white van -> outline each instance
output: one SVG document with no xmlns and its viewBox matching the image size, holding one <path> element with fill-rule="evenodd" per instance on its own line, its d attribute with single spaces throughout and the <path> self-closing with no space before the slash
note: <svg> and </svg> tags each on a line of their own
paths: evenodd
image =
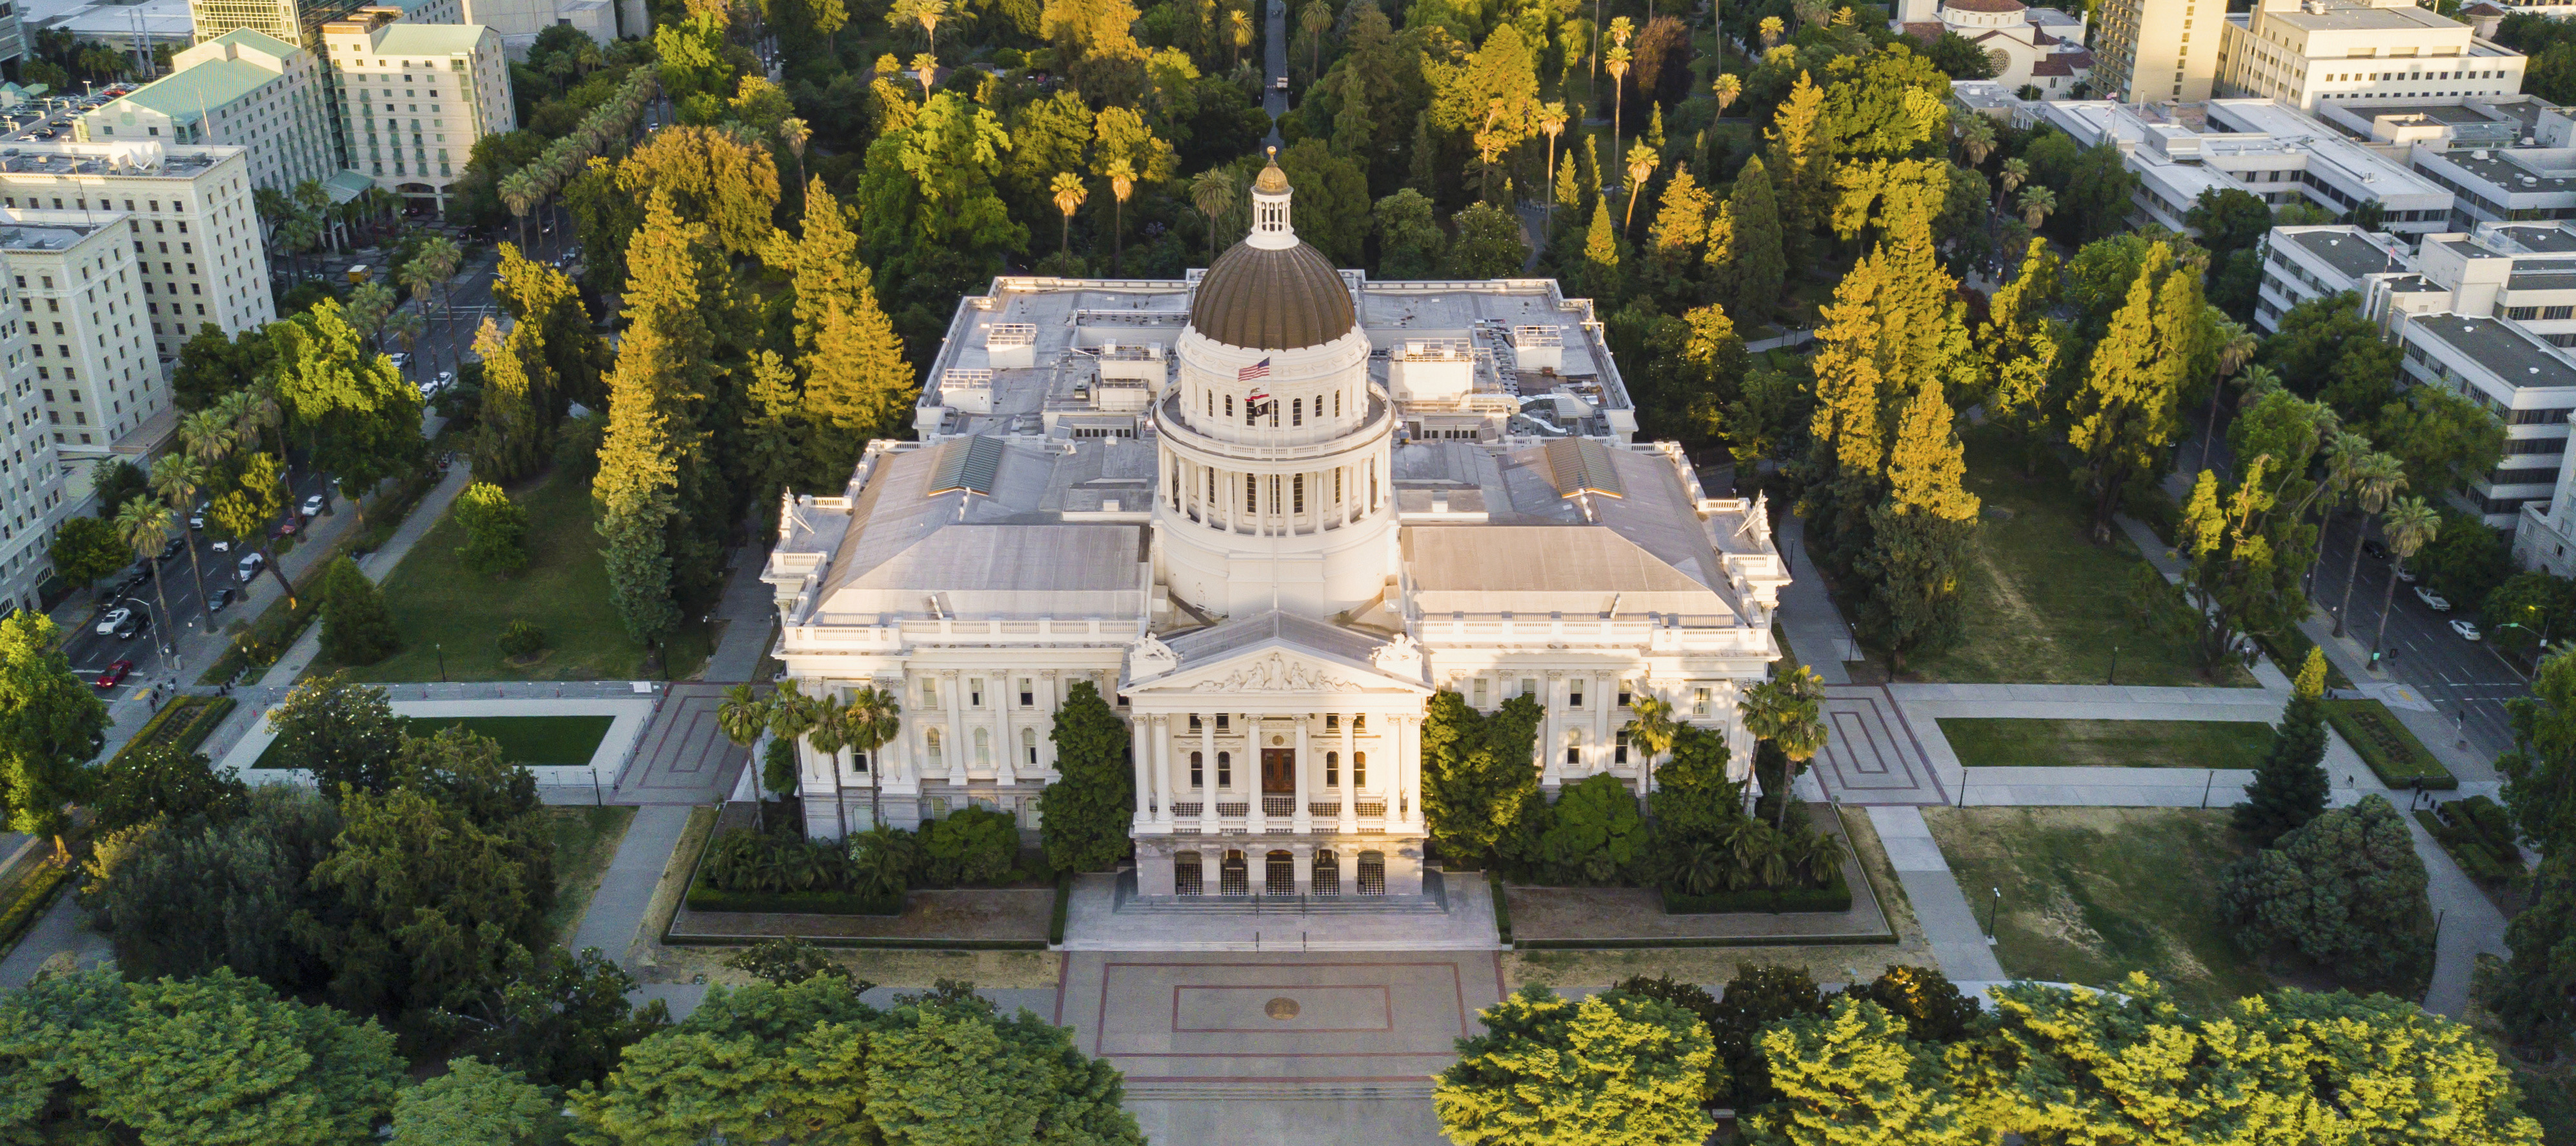
<svg viewBox="0 0 2576 1146">
<path fill-rule="evenodd" d="M 260 553 L 251 553 L 242 557 L 237 564 L 238 576 L 241 583 L 248 584 L 264 569 L 265 561 Z"/>
</svg>

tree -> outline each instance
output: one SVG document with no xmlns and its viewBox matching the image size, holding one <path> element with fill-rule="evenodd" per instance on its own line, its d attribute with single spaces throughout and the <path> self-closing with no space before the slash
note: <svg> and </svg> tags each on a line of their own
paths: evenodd
<svg viewBox="0 0 2576 1146">
<path fill-rule="evenodd" d="M 1771 1081 L 1783 1098 L 1754 1119 L 1751 1141 L 1799 1146 L 1866 1146 L 1873 1143 L 1966 1144 L 1984 1140 L 1941 1066 L 1938 1049 L 1916 1045 L 1901 1023 L 1873 1001 L 1845 998 L 1836 1000 L 1826 1016 L 1797 1016 L 1767 1030 L 1760 1039 Z"/>
<path fill-rule="evenodd" d="M 1726 207 L 1731 224 L 1722 248 L 1713 237 L 1706 259 L 1719 268 L 1712 283 L 1721 303 L 1741 321 L 1754 324 L 1765 319 L 1778 304 L 1787 269 L 1778 204 L 1770 176 L 1756 155 L 1739 172 Z"/>
<path fill-rule="evenodd" d="M 2149 467 L 2178 430 L 2178 406 L 2183 382 L 2203 349 L 2201 324 L 2206 321 L 2195 274 L 2173 268 L 2170 247 L 2154 244 L 2102 340 L 2093 347 L 2084 375 L 2071 400 L 2068 440 L 2085 458 L 2085 476 L 2095 495 L 2093 524 L 2097 538 L 2108 540 L 2114 511 L 2129 479 Z"/>
<path fill-rule="evenodd" d="M 127 566 L 133 558 L 112 524 L 96 518 L 76 516 L 63 519 L 48 549 L 47 556 L 57 576 L 73 586 L 85 588 Z"/>
<path fill-rule="evenodd" d="M 2371 795 L 2350 807 L 2328 811 L 2280 838 L 2276 845 L 2228 868 L 2220 892 L 2222 918 L 2237 929 L 2240 944 L 2257 951 L 2278 945 L 2293 949 L 2339 979 L 2364 985 L 2408 987 L 2430 971 L 2433 922 L 2426 891 L 2428 876 L 2399 815 L 2384 797 Z"/>
<path fill-rule="evenodd" d="M 120 983 L 113 968 L 46 979 L 0 998 L 0 1063 L 25 1063 L 30 1069 L 12 1080 L 27 1106 L 0 1112 L 0 1131 L 17 1141 L 58 1140 L 55 1135 L 157 1146 L 336 1146 L 366 1140 L 392 1107 L 403 1079 L 393 1037 L 372 1022 L 280 997 L 267 986 L 220 968 L 201 978 Z"/>
<path fill-rule="evenodd" d="M 1921 386 L 1903 412 L 1888 466 L 1889 494 L 1886 503 L 1872 511 L 1871 548 L 1854 564 L 1871 586 L 1862 613 L 1863 625 L 1890 653 L 1892 667 L 1900 667 L 1909 651 L 1943 649 L 1965 632 L 1961 581 L 1974 541 L 1980 499 L 1962 489 L 1966 466 L 1950 409 L 1938 384 Z"/>
<path fill-rule="evenodd" d="M 339 477 L 352 495 L 362 495 L 416 457 L 421 447 L 422 396 L 419 388 L 401 379 L 385 356 L 366 352 L 335 301 L 328 300 L 268 329 L 278 357 L 273 372 L 277 400 L 311 445 L 313 466 Z"/>
<path fill-rule="evenodd" d="M 527 517 L 524 508 L 512 501 L 498 485 L 476 481 L 457 498 L 455 517 L 467 535 L 467 542 L 456 551 L 459 559 L 472 571 L 489 576 L 506 577 L 524 569 L 528 561 L 525 540 Z"/>
<path fill-rule="evenodd" d="M 1353 157 L 1336 154 L 1325 140 L 1309 137 L 1280 152 L 1275 160 L 1293 188 L 1295 230 L 1300 239 L 1312 245 L 1337 266 L 1360 266 L 1372 207 L 1365 168 Z"/>
<path fill-rule="evenodd" d="M 294 785 L 263 785 L 249 791 L 237 816 L 178 819 L 120 830 L 100 841 L 87 865 L 83 897 L 113 936 L 119 968 L 139 978 L 200 975 L 225 967 L 294 994 L 318 987 L 324 971 L 317 953 L 295 932 L 294 919 L 332 915 L 334 897 L 310 888 L 310 870 L 330 853 L 341 826 L 336 808 L 322 796 Z"/>
<path fill-rule="evenodd" d="M 1615 226 L 1607 210 L 1605 196 L 1595 195 L 1595 210 L 1585 234 L 1582 265 L 1578 273 L 1578 281 L 1585 292 L 1603 304 L 1616 300 L 1620 290 L 1620 247 Z"/>
<path fill-rule="evenodd" d="M 1568 1142 L 1620 1146 L 1702 1141 L 1715 1130 L 1714 1122 L 1700 1109 L 1702 1079 L 1712 1054 L 1706 1030 L 1694 1016 L 1670 1003 L 1609 991 L 1575 1002 L 1562 1000 L 1546 987 L 1526 987 L 1479 1014 L 1486 1033 L 1458 1040 L 1459 1061 L 1439 1073 L 1433 1098 L 1445 1133 L 1460 1146 L 1516 1146 Z"/>
<path fill-rule="evenodd" d="M 1129 853 L 1128 829 L 1138 810 L 1125 728 L 1090 681 L 1075 681 L 1057 712 L 1050 738 L 1056 749 L 1058 778 L 1041 796 L 1041 838 L 1051 868 L 1061 872 L 1106 870 Z"/>
<path fill-rule="evenodd" d="M 2571 1030 L 2576 1030 L 2576 856 L 2561 845 L 2545 854 L 2533 876 L 2527 907 L 2508 924 L 2506 940 L 2510 955 L 2484 998 L 2510 1038 L 2537 1053 L 2562 1047 Z"/>
<path fill-rule="evenodd" d="M 2320 765 L 2326 749 L 2322 700 L 2326 667 L 2321 650 L 2312 646 L 2269 752 L 2245 792 L 2245 802 L 2234 807 L 2233 820 L 2236 829 L 2258 847 L 2271 847 L 2281 836 L 2313 820 L 2325 811 L 2331 781 Z"/>
<path fill-rule="evenodd" d="M 610 388 L 609 423 L 592 492 L 601 505 L 597 529 L 603 538 L 612 597 L 630 637 L 655 645 L 680 623 L 674 596 L 675 533 L 686 526 L 681 503 L 681 473 L 688 453 L 686 395 L 701 392 L 693 365 L 704 360 L 712 341 L 697 311 L 697 264 L 690 248 L 699 230 L 680 221 L 667 194 L 657 191 L 648 206 L 648 221 L 630 250 L 629 329 L 622 342 Z"/>
<path fill-rule="evenodd" d="M 191 513 L 200 491 L 207 483 L 207 469 L 182 453 L 166 454 L 154 462 L 151 473 L 152 487 L 174 515 Z M 211 619 L 212 613 L 198 561 L 197 546 L 192 542 L 186 546 L 191 565 L 192 573 L 206 617 Z"/>
<path fill-rule="evenodd" d="M 804 938 L 790 936 L 765 939 L 727 958 L 724 965 L 775 986 L 792 986 L 820 976 L 827 976 L 849 985 L 853 994 L 864 994 L 870 985 L 854 978 L 850 969 L 827 950 Z"/>
<path fill-rule="evenodd" d="M 181 411 L 192 413 L 209 408 L 226 395 L 245 389 L 267 371 L 274 354 L 262 329 L 246 329 L 231 337 L 213 323 L 200 323 L 196 333 L 182 344 L 172 380 L 173 395 Z"/>
<path fill-rule="evenodd" d="M 521 321 L 505 339 L 493 319 L 486 317 L 472 345 L 483 366 L 482 399 L 474 429 L 472 456 L 475 474 L 489 482 L 512 482 L 533 474 L 551 452 L 550 422 L 541 406 L 554 388 L 543 354 L 538 324 Z"/>
<path fill-rule="evenodd" d="M 1069 258 L 1069 234 L 1070 220 L 1089 195 L 1079 176 L 1071 172 L 1058 172 L 1050 187 L 1052 201 L 1062 215 L 1060 251 Z M 1214 228 L 1211 224 L 1211 236 L 1213 241 Z"/>
<path fill-rule="evenodd" d="M 576 955 L 552 944 L 509 952 L 504 959 L 505 977 L 454 1015 L 457 1024 L 469 1030 L 467 1046 L 538 1084 L 567 1087 L 599 1082 L 615 1068 L 625 1049 L 670 1025 L 666 1006 L 659 999 L 631 1006 L 628 999 L 638 986 L 631 973 L 593 947 Z"/>
<path fill-rule="evenodd" d="M 92 807 L 95 827 L 106 832 L 161 820 L 176 822 L 199 816 L 222 819 L 239 813 L 248 798 L 247 786 L 231 774 L 217 774 L 207 756 L 166 744 L 136 746 L 118 753 L 101 769 Z"/>
<path fill-rule="evenodd" d="M 1464 867 L 1489 861 L 1511 843 L 1509 836 L 1541 799 L 1533 744 L 1542 713 L 1536 697 L 1520 696 L 1506 701 L 1491 715 L 1478 712 L 1453 690 L 1443 690 L 1432 695 L 1421 733 L 1422 797 L 1427 830 L 1441 852 Z"/>
<path fill-rule="evenodd" d="M 2386 647 L 2384 638 L 2388 615 L 2392 612 L 2394 588 L 2397 581 L 2394 570 L 2402 570 L 2406 562 L 2438 536 L 2441 518 L 2421 497 L 2399 498 L 2389 509 L 2384 518 L 2384 529 L 2393 557 L 2393 572 L 2384 594 L 2379 624 L 2372 646 L 2374 651 Z"/>
<path fill-rule="evenodd" d="M 553 1121 L 555 1107 L 541 1087 L 528 1083 L 518 1072 L 501 1070 L 470 1056 L 449 1060 L 447 1073 L 401 1092 L 393 1104 L 391 1144 L 404 1146 L 531 1146 L 538 1141 L 538 1131 Z"/>
<path fill-rule="evenodd" d="M 1523 273 L 1529 258 L 1529 245 L 1519 220 L 1509 210 L 1481 202 L 1472 204 L 1451 218 L 1456 235 L 1442 264 L 1446 277 L 1472 279 L 1515 277 Z"/>
<path fill-rule="evenodd" d="M 847 480 L 868 440 L 899 435 L 907 422 L 918 393 L 915 373 L 904 357 L 903 346 L 872 291 L 863 281 L 847 304 L 838 298 L 826 302 L 815 338 L 814 352 L 805 357 L 804 415 L 815 428 L 809 470 Z"/>
<path fill-rule="evenodd" d="M 100 751 L 109 721 L 105 706 L 88 683 L 74 675 L 57 641 L 57 629 L 46 614 L 22 610 L 0 619 L 0 808 L 6 811 L 8 828 L 25 834 L 54 836 L 58 857 L 70 854 L 60 837 L 67 805 L 83 797 L 94 777 L 85 764 Z"/>
<path fill-rule="evenodd" d="M 2373 451 L 2354 462 L 2347 477 L 2347 491 L 2360 515 L 2356 528 L 2366 535 L 2370 518 L 2380 516 L 2407 481 L 2401 461 L 2390 455 Z M 2356 584 L 2362 537 L 2357 536 L 2348 561 L 2346 581 L 2340 605 L 2336 608 L 2333 635 L 2341 637 L 2350 609 L 2351 592 Z"/>
<path fill-rule="evenodd" d="M 342 665 L 373 664 L 401 648 L 401 641 L 377 586 L 345 555 L 334 562 L 324 581 L 322 644 L 325 656 Z"/>
<path fill-rule="evenodd" d="M 1377 201 L 1373 214 L 1373 226 L 1378 238 L 1379 261 L 1375 277 L 1396 280 L 1429 278 L 1440 261 L 1448 241 L 1438 226 L 1433 203 L 1419 192 L 1406 187 Z"/>
<path fill-rule="evenodd" d="M 1759 739 L 1776 745 L 1799 772 L 1826 744 L 1831 732 L 1821 713 L 1823 682 L 1810 667 L 1802 665 L 1773 679 L 1744 688 L 1739 704 L 1746 729 Z M 1793 776 L 1780 778 L 1778 786 L 1784 789 Z"/>
<path fill-rule="evenodd" d="M 322 793 L 336 797 L 345 785 L 358 791 L 382 792 L 392 785 L 404 737 L 403 726 L 392 713 L 385 690 L 350 681 L 344 671 L 302 681 L 268 714 L 278 766 L 309 771 Z"/>
<path fill-rule="evenodd" d="M 1918 1043 L 1950 1044 L 1968 1038 L 1982 1009 L 1978 999 L 1963 993 L 1939 970 L 1898 963 L 1867 984 L 1854 983 L 1844 988 L 1844 995 L 1874 1002 L 1905 1023 L 1907 1036 Z"/>
<path fill-rule="evenodd" d="M 1546 830 L 1536 842 L 1535 858 L 1544 867 L 1550 882 L 1605 884 L 1632 882 L 1648 861 L 1649 834 L 1633 792 L 1619 778 L 1604 773 L 1564 786 L 1548 817 Z"/>
</svg>

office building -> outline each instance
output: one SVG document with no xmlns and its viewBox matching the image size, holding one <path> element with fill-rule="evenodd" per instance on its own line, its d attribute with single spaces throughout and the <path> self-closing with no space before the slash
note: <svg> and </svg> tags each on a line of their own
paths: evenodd
<svg viewBox="0 0 2576 1146">
<path fill-rule="evenodd" d="M 501 37 L 504 50 L 513 60 L 524 60 L 538 35 L 551 26 L 567 25 L 580 30 L 602 45 L 614 43 L 621 35 L 621 14 L 613 0 L 463 0 L 463 23 L 491 26 Z"/>
<path fill-rule="evenodd" d="M 447 188 L 461 175 L 477 139 L 512 130 L 516 121 L 508 67 L 497 32 L 482 25 L 414 24 L 384 9 L 367 9 L 352 19 L 326 25 L 324 38 L 340 105 L 349 117 L 341 123 L 348 165 L 413 203 L 444 212 Z"/>
<path fill-rule="evenodd" d="M 2472 27 L 2405 0 L 2260 0 L 2252 12 L 2227 17 L 2219 56 L 2218 95 L 2273 98 L 2305 110 L 2336 101 L 2514 95 L 2520 92 L 2526 57 L 2476 35 Z"/>
<path fill-rule="evenodd" d="M 175 359 L 180 345 L 203 324 L 212 324 L 229 334 L 264 325 L 277 317 L 266 281 L 268 264 L 252 197 L 247 153 L 241 147 L 176 145 L 146 140 L 114 143 L 18 143 L 15 155 L 0 155 L 0 208 L 121 214 L 136 256 L 144 323 L 161 359 Z"/>
<path fill-rule="evenodd" d="M 2225 0 L 2104 0 L 2094 27 L 2092 88 L 2096 95 L 2125 102 L 2198 101 L 2210 97 L 2226 10 Z"/>
<path fill-rule="evenodd" d="M 0 243 L 16 298 L 14 318 L 22 324 L 44 429 L 64 458 L 103 457 L 113 452 L 142 457 L 155 444 L 152 426 L 174 422 L 171 391 L 157 363 L 147 324 L 139 257 L 128 243 L 130 216 L 120 211 L 1 210 Z"/>
<path fill-rule="evenodd" d="M 189 144 L 233 145 L 245 149 L 254 186 L 290 191 L 304 181 L 325 181 L 335 173 L 321 66 L 313 53 L 263 32 L 247 28 L 229 32 L 173 56 L 173 74 L 86 113 L 80 122 L 86 138 L 96 141 L 147 139 Z"/>
<path fill-rule="evenodd" d="M 45 393 L 38 380 L 32 332 L 49 329 L 31 304 L 21 311 L 25 294 L 13 284 L 11 267 L 51 265 L 54 255 L 95 237 L 99 229 L 80 216 L 61 218 L 45 212 L 0 212 L 0 610 L 40 607 L 38 586 L 51 571 L 47 552 L 58 524 L 66 512 L 67 472 L 52 439 Z"/>
<path fill-rule="evenodd" d="M 2072 101 L 2021 103 L 2012 111 L 2016 123 L 2048 123 L 2088 147 L 2108 141 L 2120 150 L 2126 167 L 2141 177 L 2133 199 L 2135 220 L 2189 233 L 2185 217 L 2204 191 L 2241 190 L 2275 206 L 2305 202 L 2342 216 L 2366 208 L 2377 212 L 2387 229 L 2412 235 L 2446 230 L 2452 217 L 2452 193 L 2405 163 L 2271 99 L 2227 99 L 2175 105 Z"/>
<path fill-rule="evenodd" d="M 1986 80 L 2010 90 L 2037 88 L 2043 98 L 2075 98 L 2078 85 L 2086 85 L 2094 68 L 2094 55 L 2083 47 L 2085 31 L 2082 17 L 2052 8 L 2029 7 L 2017 0 L 1904 0 L 1891 26 L 1928 46 L 1946 32 L 1960 35 L 1983 51 L 1994 74 Z"/>
</svg>

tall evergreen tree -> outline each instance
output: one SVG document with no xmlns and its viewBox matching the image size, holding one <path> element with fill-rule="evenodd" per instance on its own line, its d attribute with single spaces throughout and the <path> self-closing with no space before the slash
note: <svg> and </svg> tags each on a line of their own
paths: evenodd
<svg viewBox="0 0 2576 1146">
<path fill-rule="evenodd" d="M 1779 305 L 1787 268 L 1779 207 L 1771 176 L 1759 156 L 1753 156 L 1739 172 L 1726 208 L 1731 221 L 1724 256 L 1724 270 L 1715 285 L 1718 298 L 1741 323 L 1759 326 Z M 1719 260 L 1719 248 L 1713 239 L 1708 251 L 1711 261 Z"/>
<path fill-rule="evenodd" d="M 325 580 L 322 644 L 325 655 L 341 665 L 369 665 L 398 650 L 401 643 L 377 585 L 358 569 L 354 562 L 345 556 L 334 562 Z"/>
<path fill-rule="evenodd" d="M 1791 262 L 1801 262 L 1810 248 L 1810 236 L 1823 222 L 1831 204 L 1834 157 L 1825 114 L 1825 90 L 1814 83 L 1806 72 L 1801 72 L 1787 99 L 1780 104 L 1769 132 L 1769 167 L 1778 190 L 1778 209 L 1784 230 L 1784 242 Z"/>
<path fill-rule="evenodd" d="M 1859 260 L 1837 285 L 1833 302 L 1823 307 L 1813 360 L 1815 404 L 1811 417 L 1806 514 L 1816 550 L 1831 566 L 1841 568 L 1866 545 L 1867 513 L 1878 502 L 1886 447 L 1881 405 L 1887 382 L 1879 367 L 1880 326 L 1876 302 L 1886 284 L 1876 253 Z"/>
<path fill-rule="evenodd" d="M 1620 292 L 1620 256 L 1616 228 L 1607 207 L 1606 197 L 1596 195 L 1596 207 L 1586 234 L 1584 246 L 1582 279 L 1586 293 L 1596 300 L 1596 305 L 1606 310 L 1615 303 Z"/>
<path fill-rule="evenodd" d="M 109 721 L 105 707 L 89 684 L 74 674 L 57 643 L 57 628 L 44 613 L 22 610 L 0 620 L 0 808 L 10 829 L 31 835 L 55 837 L 59 851 L 67 806 L 85 795 L 94 776 L 85 764 L 100 751 Z"/>
<path fill-rule="evenodd" d="M 678 220 L 666 195 L 657 191 L 647 207 L 647 222 L 629 248 L 628 326 L 610 382 L 609 421 L 592 490 L 601 510 L 597 528 L 606 542 L 606 561 L 612 596 L 630 636 L 656 645 L 676 627 L 681 617 L 674 597 L 674 533 L 686 524 L 680 510 L 680 477 L 691 436 L 685 403 L 703 390 L 709 336 L 697 309 L 697 266 L 690 248 L 696 229 Z"/>
<path fill-rule="evenodd" d="M 2061 325 L 2048 315 L 2057 302 L 2059 261 L 2043 239 L 2032 239 L 2016 274 L 1992 294 L 1986 322 L 1978 329 L 1977 347 L 1982 357 L 1986 413 L 2021 431 L 2035 446 L 2046 442 L 2048 422 L 2056 410 L 2047 392 L 2055 373 L 2062 336 Z"/>
<path fill-rule="evenodd" d="M 867 440 L 899 434 L 917 392 L 911 368 L 903 357 L 902 346 L 868 286 L 862 281 L 851 299 L 830 298 L 824 304 L 817 323 L 814 349 L 805 359 L 804 413 L 812 428 L 813 465 L 824 478 L 847 478 Z"/>
<path fill-rule="evenodd" d="M 548 366 L 542 379 L 551 389 L 531 392 L 531 405 L 542 414 L 547 434 L 551 434 L 570 404 L 577 402 L 595 410 L 606 402 L 603 381 L 613 358 L 594 330 L 592 318 L 574 281 L 561 270 L 524 257 L 514 245 L 500 244 L 501 262 L 493 293 L 516 323 L 536 325 L 535 337 Z"/>
<path fill-rule="evenodd" d="M 1050 867 L 1061 872 L 1106 870 L 1129 854 L 1129 829 L 1136 811 L 1133 768 L 1128 758 L 1130 736 L 1091 681 L 1076 681 L 1056 715 L 1050 738 L 1056 749 L 1058 778 L 1041 796 L 1041 836 Z"/>
<path fill-rule="evenodd" d="M 493 320 L 486 317 L 472 346 L 484 365 L 483 395 L 472 446 L 473 467 L 478 479 L 499 483 L 515 482 L 536 471 L 552 453 L 548 420 L 542 406 L 553 389 L 537 322 L 521 322 L 504 338 Z"/>
<path fill-rule="evenodd" d="M 2331 780 L 2320 765 L 2327 747 L 2322 706 L 2326 667 L 2321 649 L 2312 647 L 2294 686 L 2294 691 L 2270 750 L 2233 813 L 2234 827 L 2258 847 L 2270 847 L 2284 834 L 2302 826 L 2326 810 Z"/>
<path fill-rule="evenodd" d="M 1870 594 L 1862 610 L 1863 626 L 1890 652 L 1892 666 L 1900 666 L 1908 652 L 1935 650 L 1955 642 L 1965 631 L 1960 576 L 1969 558 L 1980 500 L 1961 487 L 1965 466 L 1951 411 L 1937 382 L 1925 381 L 1905 408 L 1888 464 L 1888 500 L 1873 512 L 1870 548 L 1857 563 Z"/>
<path fill-rule="evenodd" d="M 811 352 L 817 345 L 827 305 L 836 300 L 847 306 L 869 288 L 869 269 L 858 261 L 859 241 L 842 206 L 818 177 L 806 190 L 801 234 L 792 239 L 781 233 L 770 256 L 774 266 L 790 274 L 793 291 L 794 344 L 800 351 Z"/>
<path fill-rule="evenodd" d="M 753 358 L 745 396 L 742 442 L 754 513 L 758 515 L 759 531 L 763 536 L 775 527 L 781 491 L 825 480 L 811 464 L 807 444 L 811 430 L 804 417 L 802 393 L 793 370 L 776 351 L 762 351 Z"/>
<path fill-rule="evenodd" d="M 2108 538 L 2112 516 L 2128 481 L 2147 471 L 2179 428 L 2178 401 L 2197 349 L 2193 342 L 2204 306 L 2198 305 L 2197 274 L 2175 269 L 2170 246 L 2157 242 L 2149 252 L 2101 340 L 2094 346 L 2084 375 L 2070 402 L 2068 440 L 2085 458 L 2085 476 L 2095 497 L 2093 525 L 2097 537 Z M 2170 311 L 2188 302 L 2188 316 L 2178 320 Z"/>
</svg>

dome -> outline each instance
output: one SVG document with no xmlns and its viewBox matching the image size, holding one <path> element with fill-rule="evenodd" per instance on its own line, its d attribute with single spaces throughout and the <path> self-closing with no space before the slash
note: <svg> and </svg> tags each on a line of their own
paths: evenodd
<svg viewBox="0 0 2576 1146">
<path fill-rule="evenodd" d="M 1222 255 L 1198 283 L 1190 310 L 1190 326 L 1204 336 L 1222 344 L 1251 349 L 1284 350 L 1322 345 L 1348 334 L 1357 322 L 1347 286 L 1328 260 L 1312 246 L 1301 242 L 1289 247 L 1263 248 L 1240 242 Z"/>
</svg>

